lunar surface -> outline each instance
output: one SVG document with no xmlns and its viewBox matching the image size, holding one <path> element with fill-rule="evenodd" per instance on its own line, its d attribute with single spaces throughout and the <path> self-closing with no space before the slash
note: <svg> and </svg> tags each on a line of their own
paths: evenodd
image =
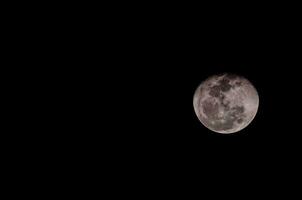
<svg viewBox="0 0 302 200">
<path fill-rule="evenodd" d="M 259 104 L 259 96 L 254 86 L 246 79 L 244 77 L 232 74 L 224 74 L 220 75 L 215 75 L 207 79 L 200 84 L 196 90 L 194 95 L 193 102 L 195 113 L 202 124 L 209 129 L 218 133 L 228 134 L 237 132 L 248 126 L 254 118 L 257 112 Z"/>
</svg>

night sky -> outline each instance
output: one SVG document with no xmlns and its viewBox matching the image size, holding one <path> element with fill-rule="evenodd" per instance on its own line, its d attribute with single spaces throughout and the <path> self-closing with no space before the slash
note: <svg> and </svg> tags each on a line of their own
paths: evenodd
<svg viewBox="0 0 302 200">
<path fill-rule="evenodd" d="M 93 149 L 93 158 L 98 158 L 99 151 L 111 160 L 108 165 L 125 181 L 134 179 L 143 181 L 152 180 L 159 184 L 166 182 L 198 184 L 204 180 L 211 186 L 217 184 L 216 179 L 222 185 L 227 184 L 228 180 L 237 180 L 239 186 L 244 180 L 273 180 L 277 178 L 275 170 L 291 172 L 298 168 L 301 146 L 300 125 L 301 77 L 299 71 L 302 63 L 299 48 L 299 35 L 294 26 L 284 23 L 287 33 L 280 31 L 280 22 L 263 21 L 259 24 L 250 19 L 235 23 L 236 16 L 232 19 L 226 20 L 222 17 L 214 20 L 212 15 L 204 15 L 201 11 L 183 13 L 174 10 L 175 14 L 146 14 L 143 9 L 137 14 L 111 16 L 112 22 L 108 22 L 109 28 L 104 31 L 107 35 L 102 39 L 109 43 L 102 54 L 92 48 L 87 50 L 87 59 L 83 59 L 83 66 L 92 66 L 86 74 L 83 83 L 90 85 L 82 88 L 85 93 L 91 95 L 93 104 L 88 102 L 88 109 L 92 114 L 87 117 L 89 126 L 85 126 L 84 132 L 91 132 L 85 144 Z M 259 104 L 258 113 L 250 125 L 237 133 L 226 135 L 215 133 L 203 126 L 196 116 L 193 107 L 193 95 L 199 84 L 208 77 L 219 73 L 235 73 L 248 79 L 257 89 L 259 96 Z M 277 174 L 286 178 L 286 172 Z M 98 131 L 106 126 L 105 131 Z M 285 163 L 288 168 L 282 168 Z"/>
<path fill-rule="evenodd" d="M 84 7 L 83 2 L 68 3 L 65 8 L 61 5 L 32 6 L 33 10 L 45 13 L 46 17 L 22 7 L 23 13 L 16 17 L 16 22 L 8 22 L 14 12 L 3 16 L 12 28 L 3 28 L 13 38 L 3 37 L 3 41 L 9 44 L 10 48 L 3 51 L 10 54 L 10 49 L 17 52 L 9 57 L 8 66 L 4 61 L 3 68 L 11 70 L 12 78 L 3 73 L 6 78 L 3 88 L 10 91 L 7 96 L 12 99 L 12 106 L 4 104 L 16 121 L 4 115 L 10 122 L 8 133 L 2 132 L 12 138 L 12 145 L 4 139 L 2 143 L 8 146 L 2 153 L 13 161 L 3 162 L 5 166 L 14 166 L 13 172 L 4 171 L 13 183 L 34 188 L 34 193 L 40 190 L 30 184 L 31 181 L 50 190 L 47 195 L 57 190 L 76 195 L 86 186 L 85 196 L 95 190 L 98 196 L 108 192 L 110 196 L 118 195 L 132 199 L 132 194 L 142 200 L 154 195 L 156 199 L 175 199 L 202 199 L 203 192 L 210 191 L 211 200 L 217 194 L 225 195 L 223 188 L 233 194 L 247 190 L 239 199 L 276 199 L 259 195 L 255 198 L 251 197 L 255 190 L 276 193 L 286 185 L 292 188 L 298 187 L 301 180 L 301 106 L 302 57 L 301 50 L 301 6 L 292 6 L 285 12 L 283 3 L 277 8 L 278 1 L 267 5 L 250 2 L 246 6 L 241 3 L 201 1 L 194 5 L 190 2 L 145 2 L 122 2 L 108 1 L 109 5 L 88 5 Z M 193 107 L 193 95 L 200 83 L 210 76 L 222 73 L 233 73 L 247 78 L 255 87 L 259 95 L 259 109 L 253 121 L 244 129 L 233 134 L 220 134 L 209 130 L 198 120 Z M 288 191 L 285 198 L 278 195 L 279 199 L 290 199 Z M 187 197 L 195 192 L 198 198 Z M 9 151 L 16 151 L 15 155 L 9 156 Z M 209 7 L 204 4 L 209 2 L 215 4 Z M 36 174 L 39 179 L 33 179 L 32 174 Z M 50 7 L 50 13 L 43 11 Z M 32 14 L 31 20 L 25 17 Z M 17 174 L 26 174 L 26 178 Z M 183 197 L 177 195 L 183 191 Z M 293 12 L 293 7 L 300 10 Z M 164 197 L 160 192 L 167 192 Z M 14 85 L 12 89 L 6 85 Z M 9 187 L 15 188 L 8 182 Z"/>
<path fill-rule="evenodd" d="M 135 76 L 130 82 L 133 98 L 128 100 L 131 105 L 127 110 L 134 118 L 130 125 L 132 132 L 121 137 L 130 141 L 131 156 L 134 160 L 139 159 L 153 166 L 166 166 L 169 173 L 180 168 L 192 175 L 200 176 L 209 173 L 215 176 L 235 174 L 239 178 L 241 173 L 253 179 L 255 171 L 266 171 L 269 176 L 273 176 L 271 169 L 285 162 L 296 168 L 300 146 L 299 120 L 300 88 L 299 68 L 301 62 L 298 54 L 283 41 L 277 43 L 276 38 L 268 33 L 256 37 L 253 33 L 237 35 L 232 34 L 217 33 L 200 34 L 193 31 L 192 35 L 185 34 L 182 38 L 172 36 L 168 39 L 162 38 L 151 44 L 147 42 L 148 48 L 145 52 L 140 52 L 133 57 L 137 67 L 130 68 Z M 250 125 L 241 131 L 230 135 L 224 135 L 212 132 L 201 124 L 194 113 L 193 104 L 193 97 L 195 90 L 201 81 L 212 75 L 226 72 L 244 76 L 253 83 L 259 94 L 259 108 L 256 116 Z"/>
</svg>

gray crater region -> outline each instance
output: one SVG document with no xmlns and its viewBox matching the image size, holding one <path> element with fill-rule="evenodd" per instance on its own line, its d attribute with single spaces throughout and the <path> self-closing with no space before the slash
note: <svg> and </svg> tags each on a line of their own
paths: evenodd
<svg viewBox="0 0 302 200">
<path fill-rule="evenodd" d="M 248 126 L 254 118 L 257 112 L 259 104 L 259 96 L 254 86 L 246 79 L 244 77 L 233 74 L 224 74 L 220 75 L 215 75 L 208 78 L 199 85 L 195 92 L 193 100 L 193 104 L 195 112 L 200 122 L 206 127 L 214 132 L 228 134 L 237 132 Z"/>
</svg>

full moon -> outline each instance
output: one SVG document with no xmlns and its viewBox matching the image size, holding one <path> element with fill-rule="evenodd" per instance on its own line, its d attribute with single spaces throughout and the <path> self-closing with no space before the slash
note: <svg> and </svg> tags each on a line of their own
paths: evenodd
<svg viewBox="0 0 302 200">
<path fill-rule="evenodd" d="M 193 104 L 195 112 L 200 122 L 209 129 L 215 132 L 225 134 L 229 134 L 237 132 L 243 129 L 249 125 L 256 115 L 259 104 L 259 97 L 257 91 L 250 81 L 243 77 L 238 75 L 225 73 L 225 74 L 211 76 L 200 84 L 196 90 L 193 99 Z"/>
</svg>

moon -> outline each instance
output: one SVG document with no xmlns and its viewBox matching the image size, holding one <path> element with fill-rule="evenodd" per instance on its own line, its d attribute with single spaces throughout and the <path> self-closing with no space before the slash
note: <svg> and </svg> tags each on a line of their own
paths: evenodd
<svg viewBox="0 0 302 200">
<path fill-rule="evenodd" d="M 194 110 L 200 122 L 209 129 L 215 132 L 225 134 L 229 134 L 237 132 L 247 127 L 255 117 L 258 110 L 259 102 L 259 97 L 257 91 L 250 81 L 243 77 L 235 74 L 224 73 L 219 75 L 214 75 L 202 82 L 197 88 L 194 94 L 193 101 Z"/>
</svg>

